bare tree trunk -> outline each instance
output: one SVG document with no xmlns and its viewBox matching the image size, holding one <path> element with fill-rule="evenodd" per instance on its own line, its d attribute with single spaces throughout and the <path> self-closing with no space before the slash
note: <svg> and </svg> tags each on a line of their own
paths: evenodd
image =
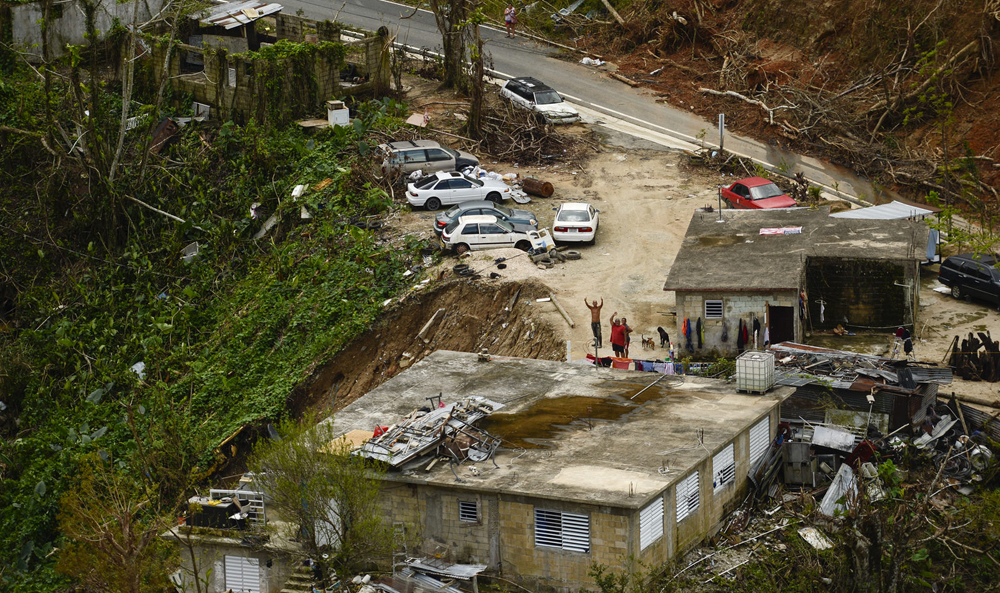
<svg viewBox="0 0 1000 593">
<path fill-rule="evenodd" d="M 481 37 L 479 25 L 475 24 L 473 28 L 474 41 L 473 66 L 472 94 L 467 133 L 473 139 L 479 140 L 482 135 L 482 112 L 485 92 L 484 91 L 484 52 L 483 41 Z"/>
</svg>

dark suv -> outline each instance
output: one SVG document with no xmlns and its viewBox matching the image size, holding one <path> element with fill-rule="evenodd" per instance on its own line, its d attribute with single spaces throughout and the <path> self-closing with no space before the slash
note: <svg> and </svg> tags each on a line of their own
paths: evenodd
<svg viewBox="0 0 1000 593">
<path fill-rule="evenodd" d="M 948 258 L 941 264 L 939 274 L 939 282 L 951 288 L 951 294 L 956 298 L 973 298 L 985 300 L 996 305 L 1000 305 L 1000 272 L 997 268 L 997 261 L 994 256 L 967 253 L 953 256 Z"/>
</svg>

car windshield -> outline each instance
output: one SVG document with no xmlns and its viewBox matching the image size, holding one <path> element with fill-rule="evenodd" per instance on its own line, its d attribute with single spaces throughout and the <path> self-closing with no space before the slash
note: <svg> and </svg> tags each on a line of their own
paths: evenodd
<svg viewBox="0 0 1000 593">
<path fill-rule="evenodd" d="M 508 218 L 513 216 L 513 211 L 506 207 L 498 205 L 492 205 L 492 209 L 502 214 Z"/>
<path fill-rule="evenodd" d="M 502 220 L 497 219 L 496 225 L 508 232 L 512 232 L 513 231 L 513 227 L 509 222 Z"/>
<path fill-rule="evenodd" d="M 760 200 L 779 196 L 785 193 L 773 183 L 764 185 L 750 188 L 751 196 L 751 200 Z"/>
<path fill-rule="evenodd" d="M 455 218 L 452 222 L 448 224 L 444 230 L 444 232 L 450 235 L 454 233 L 460 222 L 460 218 Z"/>
<path fill-rule="evenodd" d="M 414 184 L 415 187 L 419 189 L 428 189 L 434 185 L 437 182 L 438 178 L 436 175 L 429 175 L 421 178 L 417 180 Z"/>
<path fill-rule="evenodd" d="M 590 219 L 588 211 L 578 210 L 561 210 L 557 216 L 557 220 L 563 222 L 588 222 Z"/>
<path fill-rule="evenodd" d="M 452 149 L 445 147 L 441 147 L 441 150 L 445 151 L 448 154 L 453 158 L 458 158 L 460 154 L 456 151 Z"/>
<path fill-rule="evenodd" d="M 534 95 L 536 105 L 545 105 L 561 103 L 562 99 L 556 91 L 552 90 L 537 92 Z"/>
<path fill-rule="evenodd" d="M 462 206 L 460 205 L 456 205 L 447 210 L 444 214 L 447 218 L 452 218 L 456 217 L 461 210 Z"/>
</svg>

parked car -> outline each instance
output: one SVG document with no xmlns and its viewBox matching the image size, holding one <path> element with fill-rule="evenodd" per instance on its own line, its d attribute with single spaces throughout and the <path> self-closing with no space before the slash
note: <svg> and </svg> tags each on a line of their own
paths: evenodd
<svg viewBox="0 0 1000 593">
<path fill-rule="evenodd" d="M 585 203 L 563 203 L 556 212 L 552 235 L 557 242 L 594 242 L 599 225 L 599 211 Z"/>
<path fill-rule="evenodd" d="M 477 179 L 455 171 L 435 172 L 407 185 L 406 197 L 411 206 L 420 207 L 433 211 L 444 205 L 456 204 L 473 200 L 487 200 L 494 203 L 499 203 L 511 196 L 511 188 L 502 181 L 487 178 Z"/>
<path fill-rule="evenodd" d="M 745 209 L 763 209 L 796 207 L 796 201 L 786 194 L 775 184 L 766 178 L 758 177 L 751 177 L 737 181 L 730 186 L 721 188 L 722 198 L 730 207 Z"/>
<path fill-rule="evenodd" d="M 532 227 L 537 227 L 537 217 L 529 211 L 525 210 L 508 208 L 485 200 L 474 200 L 455 205 L 443 212 L 437 213 L 434 225 L 435 232 L 440 235 L 444 228 L 454 220 L 462 216 L 489 215 L 495 216 L 499 220 L 507 221 L 513 224 L 528 225 Z"/>
<path fill-rule="evenodd" d="M 477 250 L 508 247 L 514 247 L 526 251 L 530 249 L 532 245 L 528 232 L 535 231 L 530 225 L 512 224 L 489 215 L 462 216 L 452 222 L 442 231 L 441 239 L 446 248 L 451 249 L 460 254 L 470 250 Z"/>
<path fill-rule="evenodd" d="M 550 123 L 573 123 L 581 120 L 580 114 L 572 107 L 566 104 L 560 95 L 555 90 L 536 79 L 529 77 L 522 77 L 509 80 L 503 86 L 500 92 L 501 96 L 508 98 L 517 106 L 534 111 L 540 114 Z"/>
<path fill-rule="evenodd" d="M 424 172 L 447 171 L 461 170 L 471 166 L 478 166 L 479 160 L 473 155 L 463 151 L 458 151 L 445 147 L 434 141 L 426 140 L 412 140 L 382 144 L 378 147 L 384 154 L 382 165 L 382 174 L 391 175 L 408 174 L 414 171 L 420 170 Z"/>
<path fill-rule="evenodd" d="M 993 256 L 967 253 L 948 257 L 941 265 L 939 271 L 939 281 L 946 286 L 950 287 L 952 296 L 956 298 L 973 298 L 986 301 L 1000 307 L 1000 272 L 997 268 L 997 259 Z"/>
</svg>

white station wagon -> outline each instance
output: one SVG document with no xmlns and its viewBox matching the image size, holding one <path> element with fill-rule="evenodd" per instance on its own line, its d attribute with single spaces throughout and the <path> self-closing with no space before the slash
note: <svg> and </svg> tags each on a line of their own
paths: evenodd
<svg viewBox="0 0 1000 593">
<path fill-rule="evenodd" d="M 451 249 L 460 254 L 470 250 L 477 250 L 514 247 L 526 251 L 532 248 L 532 241 L 528 233 L 535 230 L 532 226 L 523 224 L 513 224 L 489 215 L 461 216 L 449 224 L 442 233 L 441 238 L 445 247 Z"/>
</svg>

